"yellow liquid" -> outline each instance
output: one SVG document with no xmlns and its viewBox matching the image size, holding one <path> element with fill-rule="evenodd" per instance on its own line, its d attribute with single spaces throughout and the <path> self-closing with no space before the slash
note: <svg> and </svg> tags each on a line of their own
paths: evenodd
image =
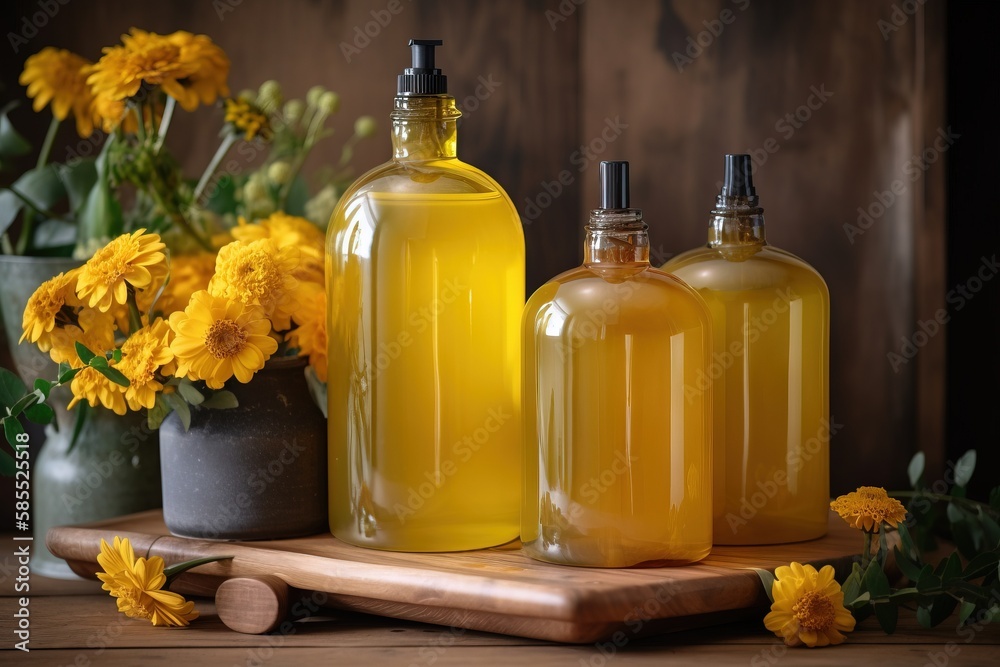
<svg viewBox="0 0 1000 667">
<path fill-rule="evenodd" d="M 712 527 L 710 394 L 694 393 L 688 401 L 684 391 L 707 366 L 711 347 L 709 314 L 695 293 L 673 277 L 651 268 L 637 273 L 627 268 L 599 275 L 584 267 L 562 274 L 538 290 L 529 300 L 524 315 L 525 494 L 521 527 L 524 549 L 534 558 L 557 563 L 599 567 L 627 567 L 641 563 L 680 564 L 701 560 L 710 552 Z"/>
<path fill-rule="evenodd" d="M 473 173 L 464 178 L 402 171 L 391 166 L 380 180 L 345 195 L 350 199 L 335 213 L 328 239 L 328 276 L 330 311 L 328 396 L 330 459 L 330 524 L 335 537 L 361 546 L 402 551 L 443 551 L 485 548 L 517 538 L 520 495 L 520 325 L 524 288 L 524 242 L 520 224 L 510 200 Z M 455 192 L 426 192 L 428 179 L 436 188 Z"/>
<path fill-rule="evenodd" d="M 721 252 L 707 248 L 693 250 L 675 258 L 662 267 L 697 288 L 712 312 L 715 339 L 712 366 L 699 385 L 712 384 L 715 407 L 715 506 L 714 539 L 715 544 L 769 544 L 813 539 L 826 534 L 829 509 L 829 452 L 828 361 L 829 291 L 817 272 L 792 254 L 767 246 L 741 261 L 728 261 Z"/>
</svg>

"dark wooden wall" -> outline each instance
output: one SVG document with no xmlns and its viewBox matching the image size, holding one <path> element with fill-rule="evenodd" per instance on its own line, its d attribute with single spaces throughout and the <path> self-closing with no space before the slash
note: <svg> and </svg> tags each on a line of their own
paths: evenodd
<svg viewBox="0 0 1000 667">
<path fill-rule="evenodd" d="M 913 16 L 893 14 L 894 0 L 812 3 L 771 0 L 587 0 L 578 7 L 572 0 L 483 2 L 399 0 L 400 11 L 348 61 L 342 50 L 389 2 L 346 1 L 180 0 L 164 4 L 107 0 L 67 3 L 17 54 L 2 61 L 3 99 L 23 95 L 15 80 L 26 56 L 48 44 L 68 48 L 92 59 L 132 25 L 159 32 L 181 29 L 210 34 L 231 55 L 233 93 L 274 77 L 294 96 L 319 83 L 340 93 L 343 102 L 336 126 L 343 137 L 358 114 L 372 114 L 382 123 L 378 137 L 359 148 L 355 163 L 360 171 L 386 160 L 389 149 L 387 125 L 396 75 L 408 61 L 407 38 L 442 38 L 446 44 L 438 59 L 461 106 L 474 109 L 461 126 L 459 156 L 489 172 L 506 188 L 525 218 L 529 289 L 579 262 L 582 224 L 597 198 L 597 160 L 626 159 L 632 162 L 634 204 L 645 209 L 657 260 L 702 243 L 725 152 L 754 152 L 770 242 L 808 260 L 826 277 L 832 296 L 831 411 L 842 428 L 832 443 L 832 488 L 837 493 L 862 483 L 905 486 L 905 462 L 917 448 L 926 451 L 934 469 L 944 463 L 944 332 L 932 337 L 914 358 L 894 371 L 886 358 L 944 303 L 944 159 L 911 181 L 903 166 L 947 126 L 944 115 L 944 1 L 930 0 Z M 171 145 L 193 172 L 215 151 L 219 111 L 206 109 L 176 118 Z M 904 192 L 852 243 L 844 228 L 898 180 Z M 313 169 L 339 156 L 337 137 L 309 162 Z M 15 32 L 38 3 L 18 1 L 13 15 Z M 45 128 L 22 109 L 15 120 L 34 124 L 38 138 Z M 492 81 L 491 92 L 473 97 L 482 80 Z M 782 121 L 796 111 L 806 121 Z"/>
</svg>

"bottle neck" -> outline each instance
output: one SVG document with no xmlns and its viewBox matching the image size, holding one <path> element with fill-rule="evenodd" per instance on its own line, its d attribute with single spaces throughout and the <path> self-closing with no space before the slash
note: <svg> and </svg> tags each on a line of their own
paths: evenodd
<svg viewBox="0 0 1000 667">
<path fill-rule="evenodd" d="M 760 247 L 766 244 L 763 210 L 759 205 L 758 196 L 746 197 L 732 197 L 720 195 L 712 212 L 708 235 L 708 246 L 714 248 L 740 246 Z"/>
<path fill-rule="evenodd" d="M 632 266 L 649 264 L 649 243 L 646 224 L 642 221 L 642 211 L 638 209 L 597 209 L 592 211 L 589 223 L 586 228 L 586 237 L 584 247 L 584 265 L 588 267 L 607 265 L 627 265 Z"/>
<path fill-rule="evenodd" d="M 457 120 L 461 115 L 454 98 L 448 95 L 399 95 L 394 98 L 394 108 L 391 116 L 394 159 L 412 161 L 457 158 Z"/>
</svg>

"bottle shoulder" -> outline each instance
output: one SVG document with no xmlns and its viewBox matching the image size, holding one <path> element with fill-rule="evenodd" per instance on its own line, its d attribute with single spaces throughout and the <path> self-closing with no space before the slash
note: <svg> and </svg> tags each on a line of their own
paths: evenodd
<svg viewBox="0 0 1000 667">
<path fill-rule="evenodd" d="M 791 252 L 769 245 L 764 245 L 751 255 L 742 257 L 736 256 L 721 249 L 706 246 L 687 251 L 671 259 L 663 265 L 662 269 L 677 276 L 697 289 L 726 290 L 742 290 L 778 287 L 794 283 L 803 286 L 811 285 L 818 291 L 828 295 L 828 288 L 821 274 L 807 262 Z"/>
<path fill-rule="evenodd" d="M 390 160 L 375 167 L 356 179 L 344 194 L 343 199 L 366 193 L 393 193 L 419 195 L 448 194 L 500 194 L 506 197 L 506 192 L 494 179 L 480 169 L 455 158 L 426 160 Z"/>
</svg>

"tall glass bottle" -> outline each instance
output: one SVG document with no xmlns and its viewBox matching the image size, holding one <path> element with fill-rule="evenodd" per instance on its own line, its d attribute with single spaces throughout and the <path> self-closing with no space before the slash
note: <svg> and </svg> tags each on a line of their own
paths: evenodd
<svg viewBox="0 0 1000 667">
<path fill-rule="evenodd" d="M 639 563 L 682 564 L 703 559 L 711 550 L 711 394 L 688 391 L 711 362 L 711 318 L 699 295 L 677 278 L 649 266 L 649 240 L 640 209 L 629 208 L 627 162 L 602 162 L 603 207 L 592 212 L 586 234 L 584 265 L 554 277 L 529 299 L 523 316 L 525 484 L 521 531 L 525 551 L 532 557 L 549 562 L 598 567 L 628 567 Z"/>
<path fill-rule="evenodd" d="M 520 315 L 523 309 L 525 261 L 523 233 L 515 206 L 501 187 L 485 173 L 457 159 L 456 123 L 461 114 L 433 57 L 439 41 L 411 40 L 413 66 L 400 75 L 392 115 L 393 159 L 361 176 L 342 197 L 333 215 L 327 236 L 327 281 L 330 318 L 328 392 L 331 530 L 337 538 L 362 546 L 401 551 L 445 551 L 484 548 L 517 538 L 520 500 Z"/>
<path fill-rule="evenodd" d="M 763 213 L 752 180 L 750 155 L 726 155 L 724 184 L 712 212 L 707 245 L 673 258 L 662 267 L 692 285 L 705 298 L 713 317 L 715 337 L 713 361 L 709 374 L 699 380 L 699 387 L 713 385 L 715 409 L 715 503 L 714 538 L 715 544 L 767 544 L 814 539 L 826 533 L 829 509 L 829 447 L 830 429 L 828 399 L 829 293 L 823 278 L 802 259 L 766 243 Z"/>
</svg>

